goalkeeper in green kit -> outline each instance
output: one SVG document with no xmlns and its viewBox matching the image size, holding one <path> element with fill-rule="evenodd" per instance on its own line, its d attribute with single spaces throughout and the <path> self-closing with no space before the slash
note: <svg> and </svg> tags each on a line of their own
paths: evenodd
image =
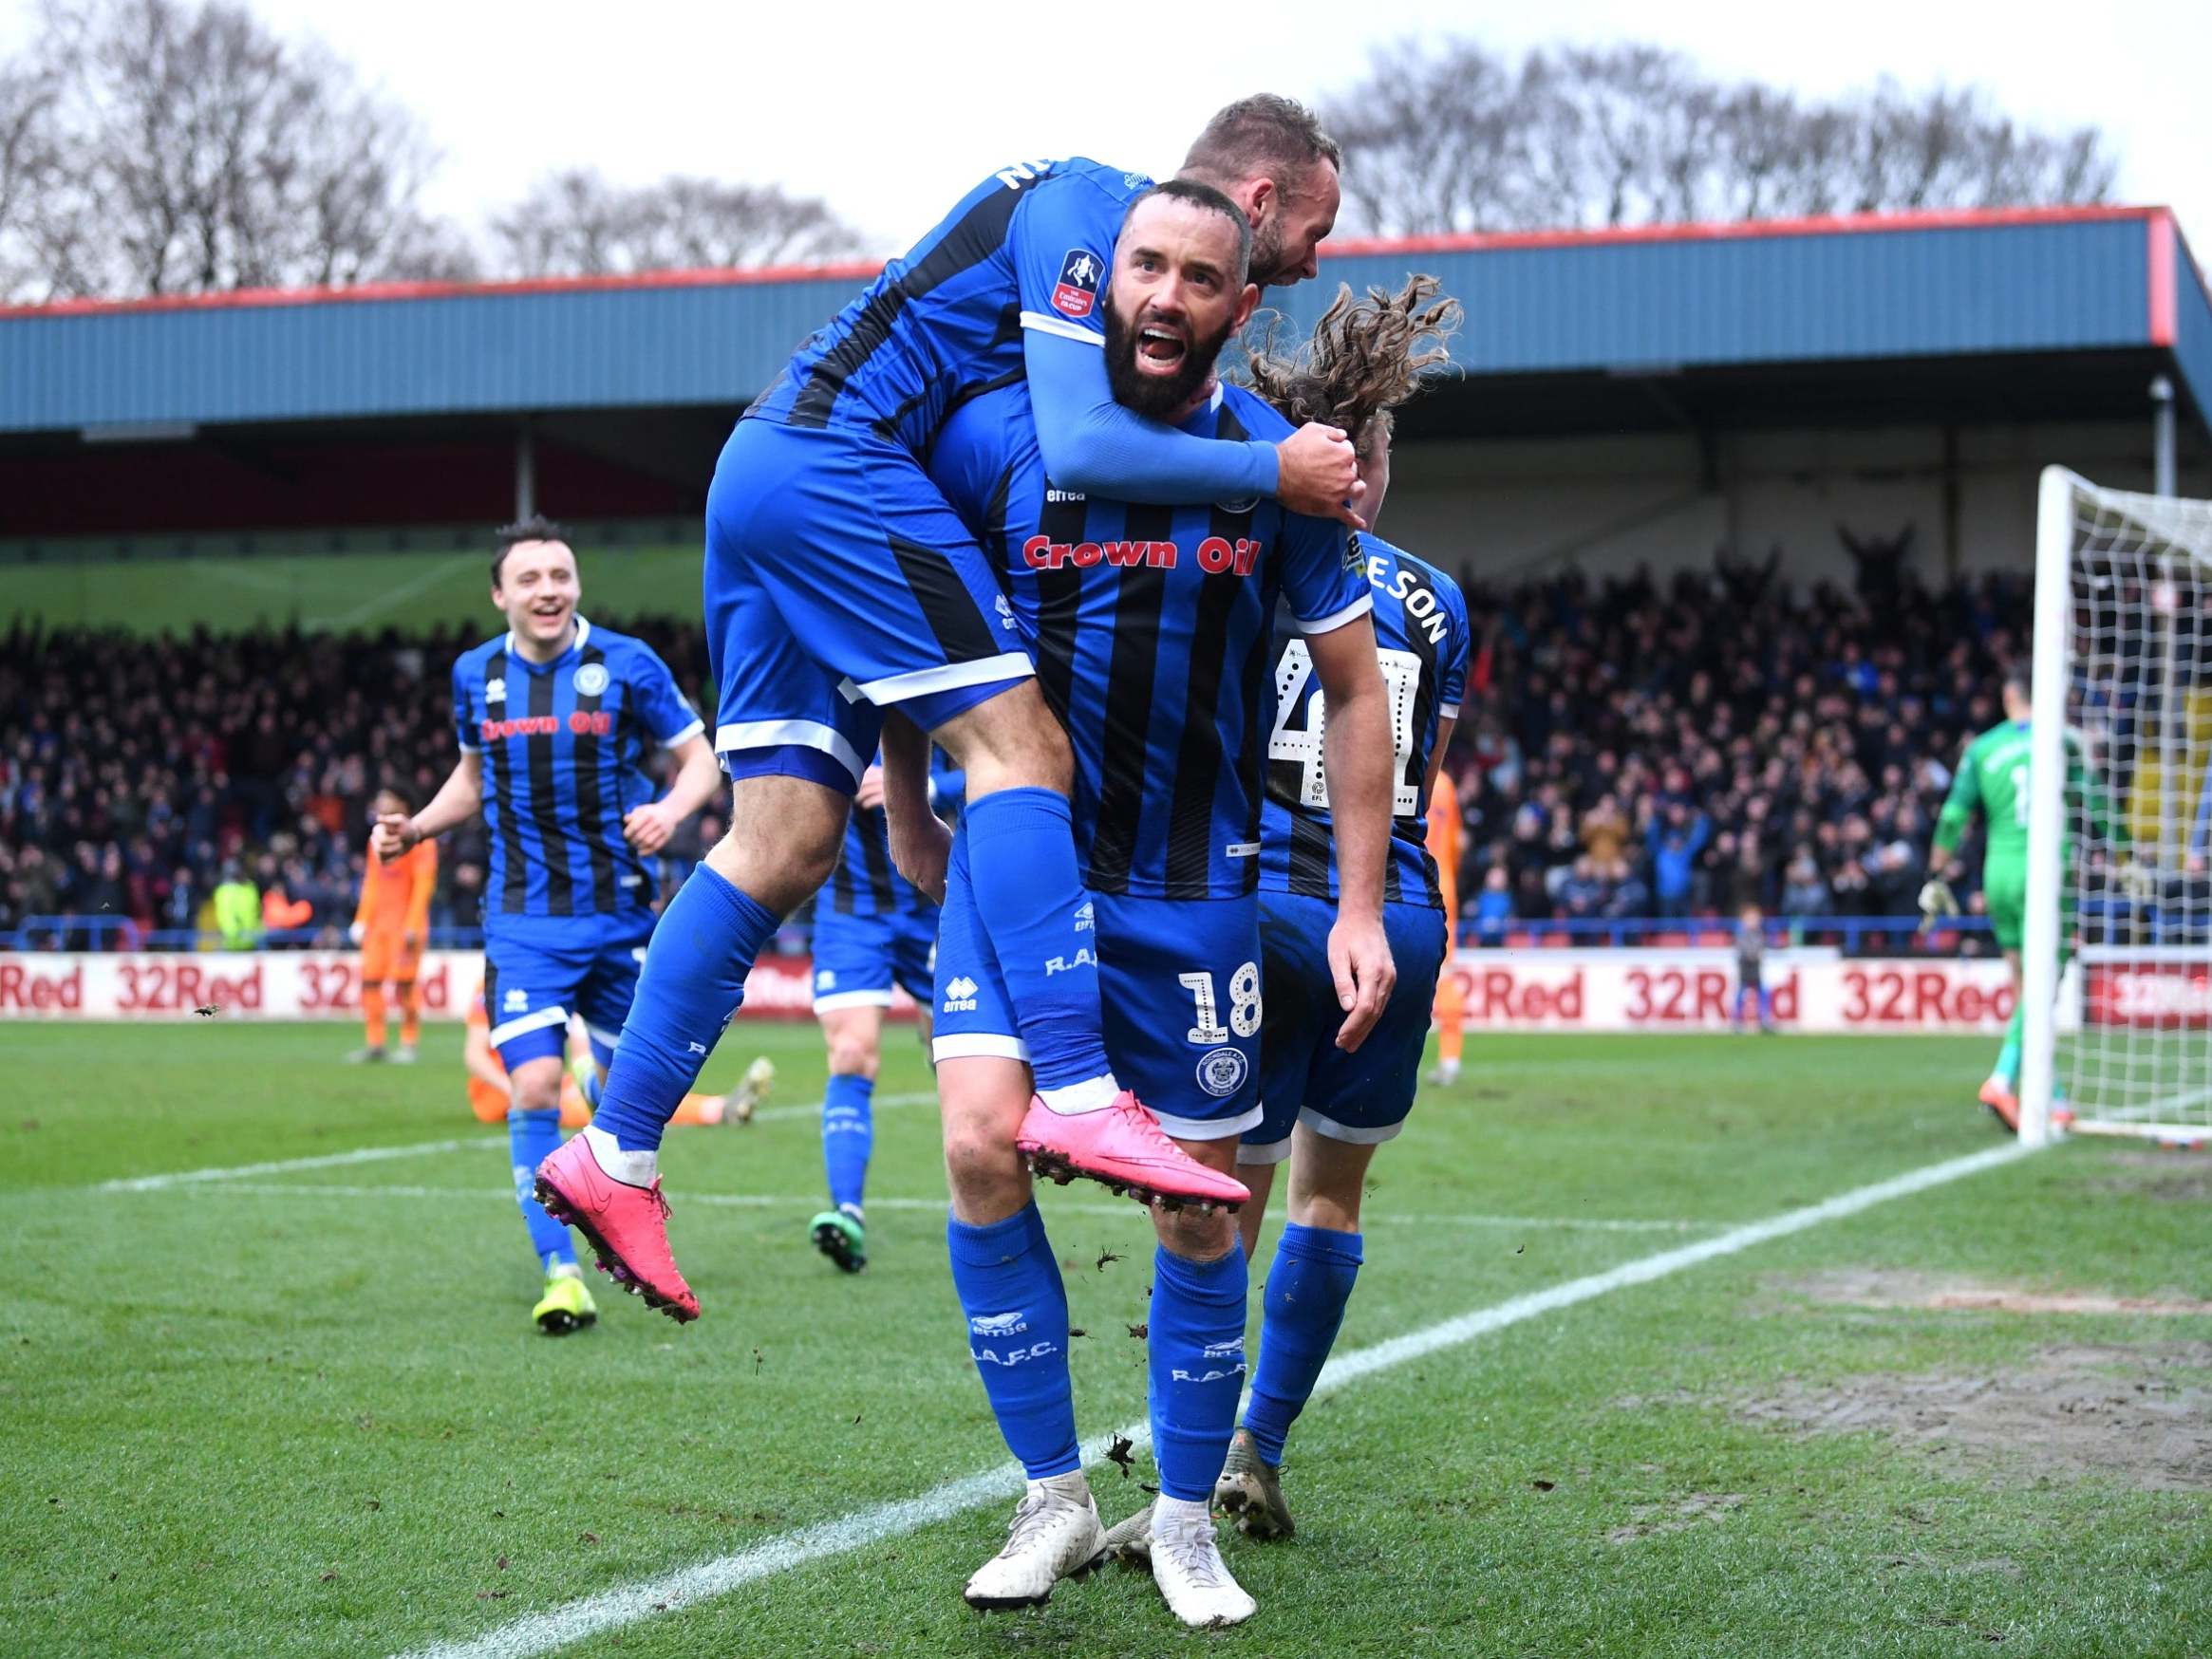
<svg viewBox="0 0 2212 1659">
<path fill-rule="evenodd" d="M 1981 886 L 1992 931 L 2009 965 L 2015 1002 L 1994 1071 L 1979 1090 L 1979 1100 L 2013 1133 L 2019 1131 L 2018 1093 L 2024 1017 L 2022 959 L 2027 894 L 2031 684 L 2025 665 L 2008 670 L 2001 691 L 2007 720 L 1974 738 L 1962 756 L 1937 824 L 1928 868 L 1931 873 L 1919 897 L 1924 929 L 1960 910 L 1945 876 L 1977 810 L 1987 825 Z M 2109 819 L 2102 787 L 2083 765 L 2079 746 L 2068 734 L 2068 794 L 2080 805 L 2082 819 L 2102 839 L 2125 838 Z M 2061 879 L 2060 965 L 2063 970 L 2073 926 L 2073 885 L 2069 868 Z M 2124 867 L 2122 880 L 2132 887 L 2137 872 Z M 2053 1122 L 2063 1125 L 2071 1116 L 2054 1108 Z M 2071 847 L 2062 850 L 2062 868 L 2071 862 Z"/>
</svg>

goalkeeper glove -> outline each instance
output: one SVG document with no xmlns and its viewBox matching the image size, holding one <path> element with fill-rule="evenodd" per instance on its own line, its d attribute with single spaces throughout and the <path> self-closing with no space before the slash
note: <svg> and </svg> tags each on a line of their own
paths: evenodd
<svg viewBox="0 0 2212 1659">
<path fill-rule="evenodd" d="M 348 928 L 348 936 L 351 942 L 357 946 L 361 944 L 365 939 L 366 930 L 365 924 L 357 921 L 351 923 Z"/>
<path fill-rule="evenodd" d="M 1918 904 L 1922 916 L 1921 928 L 1923 932 L 1932 929 L 1940 919 L 1959 916 L 1960 907 L 1948 883 L 1940 877 L 1931 877 L 1924 884 L 1919 895 Z"/>
</svg>

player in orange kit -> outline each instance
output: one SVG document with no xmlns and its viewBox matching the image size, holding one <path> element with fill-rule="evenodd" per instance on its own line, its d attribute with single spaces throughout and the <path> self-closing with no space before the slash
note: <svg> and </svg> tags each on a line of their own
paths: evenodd
<svg viewBox="0 0 2212 1659">
<path fill-rule="evenodd" d="M 1444 966 L 1439 978 L 1433 1016 L 1438 1029 L 1439 1060 L 1429 1080 L 1439 1086 L 1451 1086 L 1459 1076 L 1463 1048 L 1465 998 L 1454 961 L 1460 910 L 1457 879 L 1462 854 L 1463 826 L 1456 792 L 1449 772 L 1439 768 L 1428 814 L 1426 845 L 1436 865 L 1444 909 L 1450 924 Z"/>
<path fill-rule="evenodd" d="M 420 1032 L 418 972 L 428 931 L 428 911 L 437 873 L 436 843 L 423 840 L 389 863 L 370 848 L 350 938 L 361 950 L 361 994 L 366 1046 L 347 1055 L 349 1062 L 380 1062 L 386 1059 L 386 984 L 395 986 L 401 1014 L 400 1044 L 391 1057 L 400 1063 L 414 1063 Z M 388 785 L 379 791 L 374 800 L 375 814 L 406 813 L 409 803 Z"/>
<path fill-rule="evenodd" d="M 473 1113 L 483 1123 L 505 1123 L 512 1096 L 505 1068 L 489 1039 L 489 1022 L 480 981 L 467 1008 L 463 1060 L 468 1074 L 467 1092 Z M 739 1125 L 749 1122 L 774 1075 L 764 1058 L 754 1061 L 737 1090 L 726 1095 L 689 1093 L 684 1097 L 672 1121 L 679 1124 Z M 591 1108 L 577 1073 L 591 1065 L 588 1045 L 560 1083 L 560 1128 L 569 1131 L 582 1127 L 590 1121 Z"/>
</svg>

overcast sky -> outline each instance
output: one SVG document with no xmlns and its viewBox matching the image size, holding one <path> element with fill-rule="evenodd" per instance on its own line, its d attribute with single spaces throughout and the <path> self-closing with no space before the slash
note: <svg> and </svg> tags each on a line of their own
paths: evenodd
<svg viewBox="0 0 2212 1659">
<path fill-rule="evenodd" d="M 284 36 L 316 35 L 418 113 L 446 158 L 427 202 L 473 226 L 551 169 L 586 164 L 630 183 L 680 171 L 817 194 L 890 251 L 908 244 L 982 175 L 1016 157 L 1081 154 L 1156 173 L 1171 170 L 1206 114 L 1229 98 L 1263 88 L 1316 98 L 1359 77 L 1369 43 L 1412 32 L 1470 32 L 1509 52 L 1565 39 L 1587 45 L 1643 39 L 1683 51 L 1714 72 L 1828 95 L 1891 75 L 1908 85 L 1980 84 L 2013 115 L 2050 125 L 2101 124 L 2123 161 L 2122 196 L 2176 206 L 2200 259 L 2212 257 L 2212 3 L 2153 0 L 2039 5 L 2034 0 L 1834 0 L 1807 7 L 1768 0 L 1697 0 L 1666 9 L 1624 0 L 1550 0 L 1549 5 L 1294 0 L 1255 8 L 977 5 L 961 0 L 897 6 L 815 0 L 778 5 L 665 0 L 621 8 L 577 0 L 246 0 Z M 20 47 L 36 26 L 36 0 L 0 0 L 0 51 Z"/>
</svg>

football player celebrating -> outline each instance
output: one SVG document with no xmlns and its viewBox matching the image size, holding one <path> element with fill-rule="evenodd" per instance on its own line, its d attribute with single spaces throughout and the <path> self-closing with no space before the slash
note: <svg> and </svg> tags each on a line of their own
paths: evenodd
<svg viewBox="0 0 2212 1659">
<path fill-rule="evenodd" d="M 1282 630 L 1274 649 L 1278 699 L 1260 832 L 1259 900 L 1266 1016 L 1261 1034 L 1260 1123 L 1244 1134 L 1237 1169 L 1254 1196 L 1239 1218 L 1245 1253 L 1254 1252 L 1276 1168 L 1289 1164 L 1288 1221 L 1265 1273 L 1263 1325 L 1249 1404 L 1212 1494 L 1217 1507 L 1252 1537 L 1289 1537 L 1293 1523 L 1279 1481 L 1285 1439 L 1327 1360 L 1363 1257 L 1360 1213 L 1365 1175 L 1378 1145 L 1399 1134 L 1415 1098 L 1439 971 L 1449 949 L 1444 874 L 1430 848 L 1426 816 L 1465 688 L 1471 632 L 1462 594 L 1439 569 L 1364 531 L 1353 537 L 1359 569 L 1374 594 L 1374 632 L 1390 698 L 1392 817 L 1382 918 L 1398 978 L 1389 1002 L 1363 1044 L 1345 1043 L 1328 940 L 1350 874 L 1341 791 L 1322 762 L 1338 739 L 1339 708 L 1332 689 L 1316 685 L 1310 641 Z M 1287 359 L 1255 351 L 1248 365 L 1253 383 L 1286 419 L 1328 420 L 1354 435 L 1371 514 L 1387 493 L 1393 410 L 1415 392 L 1422 370 L 1448 358 L 1440 343 L 1460 315 L 1432 278 L 1415 276 L 1397 295 L 1340 293 L 1303 351 Z M 1158 1576 L 1157 1518 L 1139 1513 L 1110 1535 L 1110 1546 L 1129 1559 L 1149 1556 Z"/>
<path fill-rule="evenodd" d="M 1153 1122 L 1110 1066 L 1068 803 L 1072 763 L 975 529 L 963 523 L 926 466 L 948 415 L 991 386 L 1026 381 L 1044 462 L 1059 486 L 1151 502 L 1274 500 L 1302 513 L 1355 518 L 1356 464 L 1341 434 L 1317 425 L 1265 439 L 1192 436 L 1118 402 L 1103 367 L 1099 287 L 1124 210 L 1149 180 L 1081 158 L 1015 162 L 984 179 L 938 226 L 805 345 L 731 432 L 708 494 L 704 608 L 720 699 L 714 742 L 734 788 L 730 830 L 667 907 L 595 1124 L 542 1173 L 551 1200 L 585 1223 L 597 1247 L 677 1319 L 697 1317 L 698 1302 L 674 1263 L 654 1183 L 661 1130 L 740 1001 L 752 961 L 784 917 L 825 882 L 888 708 L 928 730 L 965 774 L 976 917 L 1011 985 L 1037 1087 L 1024 1134 L 1078 1173 L 1099 1174 L 1098 1151 L 1154 1158 L 1153 1187 L 1196 1200 L 1235 1183 L 1156 1142 Z M 1338 148 L 1296 103 L 1265 95 L 1232 103 L 1207 125 L 1182 171 L 1228 194 L 1254 226 L 1255 280 L 1284 284 L 1308 276 L 1339 207 Z"/>
<path fill-rule="evenodd" d="M 538 1163 L 558 1148 L 565 1038 L 572 1012 L 584 1017 L 600 1069 L 609 1062 L 654 923 L 645 859 L 714 793 L 720 778 L 700 720 L 661 659 L 642 641 L 593 626 L 576 611 L 581 588 L 575 556 L 558 526 L 535 517 L 498 531 L 490 596 L 510 623 L 507 632 L 463 654 L 454 665 L 451 699 L 461 758 L 436 796 L 416 815 L 393 811 L 379 817 L 372 848 L 388 862 L 482 811 L 490 846 L 483 915 L 489 1034 L 512 1083 L 508 1123 L 514 1170 L 533 1247 L 547 1276 L 545 1300 L 587 1303 L 568 1231 L 530 1195 Z M 666 795 L 656 800 L 643 763 L 651 745 L 670 748 L 680 766 Z"/>
<path fill-rule="evenodd" d="M 1134 1147 L 1088 1146 L 1089 1170 L 1154 1202 L 1157 1245 L 1149 1314 L 1150 1410 L 1160 1482 L 1154 1575 L 1174 1614 L 1192 1627 L 1235 1624 L 1255 1611 L 1220 1558 L 1208 1503 L 1226 1453 L 1245 1371 L 1246 1259 L 1226 1209 L 1188 1203 L 1167 1179 L 1172 1154 L 1195 1163 L 1228 1205 L 1237 1136 L 1260 1120 L 1254 1086 L 1262 1009 L 1256 862 L 1266 724 L 1268 640 L 1279 599 L 1287 608 L 1332 706 L 1327 746 L 1313 762 L 1336 789 L 1340 888 L 1326 943 L 1341 1042 L 1355 1048 L 1390 994 L 1382 927 L 1390 746 L 1365 575 L 1348 563 L 1342 528 L 1258 497 L 1151 508 L 1058 487 L 1018 385 L 972 401 L 947 424 L 931 466 L 948 499 L 992 533 L 1047 707 L 1065 725 L 1076 764 L 1073 822 L 1086 891 L 1076 947 L 1103 976 L 1107 1051 L 1152 1109 Z M 1014 986 L 978 914 L 983 850 L 964 827 L 954 845 L 938 951 L 935 1050 L 952 1205 L 947 1240 L 973 1355 L 1003 1433 L 1030 1478 L 1004 1549 L 971 1576 L 964 1594 L 982 1608 L 1035 1604 L 1098 1553 L 1103 1534 L 1079 1463 L 1068 1363 L 1067 1300 L 1023 1158 L 1065 1180 L 1076 1161 L 1030 1138 L 1033 1055 Z M 1199 438 L 1272 440 L 1294 429 L 1254 394 L 1214 382 L 1216 354 L 1259 299 L 1247 278 L 1250 232 L 1234 203 L 1209 187 L 1178 179 L 1137 197 L 1119 238 L 1106 307 L 1105 369 L 1125 403 Z M 919 751 L 886 733 L 893 844 L 939 832 L 915 796 Z"/>
</svg>

